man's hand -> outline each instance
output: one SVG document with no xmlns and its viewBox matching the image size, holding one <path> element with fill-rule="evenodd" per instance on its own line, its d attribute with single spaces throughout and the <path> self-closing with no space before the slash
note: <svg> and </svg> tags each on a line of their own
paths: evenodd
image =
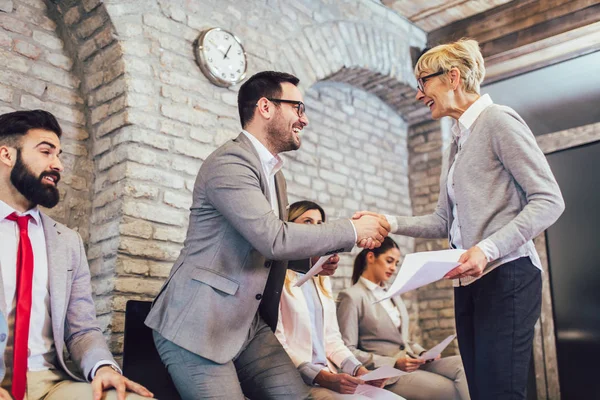
<svg viewBox="0 0 600 400">
<path fill-rule="evenodd" d="M 0 400 L 12 400 L 12 398 L 8 391 L 2 388 L 0 388 Z"/>
<path fill-rule="evenodd" d="M 322 266 L 323 270 L 318 274 L 320 275 L 324 275 L 329 276 L 334 275 L 334 274 L 337 269 L 340 258 L 337 254 L 333 254 Z M 316 261 L 315 262 L 313 258 L 313 266 Z M 316 257 L 317 261 L 320 257 Z"/>
<path fill-rule="evenodd" d="M 126 391 L 130 391 L 138 394 L 144 397 L 148 397 L 152 398 L 153 394 L 141 385 L 128 379 L 107 365 L 99 368 L 96 373 L 95 377 L 91 383 L 93 392 L 93 400 L 100 400 L 104 390 L 111 388 L 115 388 L 117 392 L 117 396 L 118 400 L 126 400 Z"/>
<path fill-rule="evenodd" d="M 373 213 L 373 215 L 363 215 L 359 218 L 351 221 L 354 225 L 357 233 L 357 244 L 361 247 L 372 249 L 380 246 L 384 239 L 388 234 L 390 230 L 390 225 L 387 220 L 383 215 Z"/>
<path fill-rule="evenodd" d="M 427 361 L 419 359 L 406 356 L 398 358 L 395 364 L 395 368 L 399 369 L 406 372 L 412 372 L 418 369 L 422 365 Z"/>
<path fill-rule="evenodd" d="M 379 379 L 381 380 L 376 380 L 366 381 L 365 383 L 369 385 L 377 387 L 382 388 L 384 387 L 386 382 L 387 382 L 387 379 Z M 356 373 L 356 377 L 359 377 L 368 373 L 369 371 L 363 366 L 361 366 Z"/>
<path fill-rule="evenodd" d="M 461 264 L 446 274 L 443 278 L 452 279 L 463 278 L 468 276 L 477 277 L 481 276 L 485 267 L 488 263 L 487 258 L 482 250 L 478 246 L 474 246 L 460 256 L 459 261 Z"/>
<path fill-rule="evenodd" d="M 322 369 L 315 378 L 315 382 L 321 386 L 342 394 L 354 394 L 358 385 L 366 383 L 360 379 L 344 373 L 336 374 Z"/>
</svg>

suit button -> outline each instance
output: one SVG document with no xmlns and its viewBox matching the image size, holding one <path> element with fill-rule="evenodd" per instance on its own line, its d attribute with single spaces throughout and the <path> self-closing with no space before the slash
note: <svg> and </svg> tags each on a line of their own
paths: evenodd
<svg viewBox="0 0 600 400">
<path fill-rule="evenodd" d="M 5 333 L 1 333 L 3 334 L 0 334 L 0 342 L 4 342 L 6 340 L 7 336 Z"/>
<path fill-rule="evenodd" d="M 405 350 L 405 345 L 403 344 L 400 345 L 400 350 L 403 351 Z"/>
<path fill-rule="evenodd" d="M 264 267 L 266 268 L 270 268 L 272 265 L 272 261 L 267 261 L 264 263 Z"/>
<path fill-rule="evenodd" d="M 258 294 L 255 296 L 256 300 L 261 300 L 263 296 L 261 295 L 263 294 Z"/>
</svg>

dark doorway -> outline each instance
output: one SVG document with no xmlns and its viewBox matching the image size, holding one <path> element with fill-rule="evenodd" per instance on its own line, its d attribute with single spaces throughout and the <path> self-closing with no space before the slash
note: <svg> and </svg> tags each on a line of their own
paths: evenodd
<svg viewBox="0 0 600 400">
<path fill-rule="evenodd" d="M 560 186 L 566 203 L 566 210 L 559 220 L 546 231 L 550 274 L 557 343 L 558 368 L 562 398 L 567 400 L 576 399 L 600 399 L 600 379 L 598 379 L 598 363 L 600 359 L 600 141 L 591 144 L 550 154 L 548 160 Z"/>
</svg>

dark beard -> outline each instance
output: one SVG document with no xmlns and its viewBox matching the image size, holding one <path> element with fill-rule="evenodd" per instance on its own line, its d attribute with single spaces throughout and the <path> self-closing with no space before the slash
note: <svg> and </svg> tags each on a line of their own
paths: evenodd
<svg viewBox="0 0 600 400">
<path fill-rule="evenodd" d="M 288 127 L 282 120 L 279 109 L 276 117 L 267 127 L 267 138 L 273 150 L 274 148 L 277 154 L 284 152 L 295 150 L 298 150 L 300 146 L 294 141 L 293 135 L 289 135 L 288 137 L 285 137 Z"/>
<path fill-rule="evenodd" d="M 42 180 L 45 176 L 53 176 L 56 184 L 60 179 L 60 174 L 55 171 L 46 171 L 41 173 L 39 177 L 36 177 L 23 162 L 21 157 L 20 150 L 17 150 L 17 157 L 15 165 L 12 170 L 10 176 L 11 182 L 14 186 L 26 199 L 32 203 L 32 206 L 40 205 L 49 208 L 54 207 L 59 201 L 60 195 L 57 187 L 44 184 Z"/>
</svg>

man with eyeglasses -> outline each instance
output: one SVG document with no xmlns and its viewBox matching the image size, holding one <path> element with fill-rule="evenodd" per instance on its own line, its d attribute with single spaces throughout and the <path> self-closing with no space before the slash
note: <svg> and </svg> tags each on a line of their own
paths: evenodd
<svg viewBox="0 0 600 400">
<path fill-rule="evenodd" d="M 253 399 L 309 399 L 309 390 L 289 357 L 273 333 L 277 325 L 279 302 L 288 260 L 308 259 L 313 256 L 351 250 L 355 243 L 363 241 L 365 247 L 378 247 L 389 231 L 389 225 L 381 215 L 355 220 L 346 219 L 315 225 L 287 223 L 288 203 L 280 153 L 298 149 L 301 144 L 301 131 L 309 124 L 297 78 L 287 73 L 264 71 L 253 76 L 241 86 L 238 96 L 238 107 L 243 130 L 237 138 L 226 143 L 210 155 L 202 165 L 195 184 L 187 237 L 181 253 L 155 302 L 145 324 L 153 329 L 156 346 L 181 396 L 185 399 L 242 399 L 246 396 Z M 337 256 L 333 256 L 323 273 L 331 275 L 337 267 Z"/>
</svg>

